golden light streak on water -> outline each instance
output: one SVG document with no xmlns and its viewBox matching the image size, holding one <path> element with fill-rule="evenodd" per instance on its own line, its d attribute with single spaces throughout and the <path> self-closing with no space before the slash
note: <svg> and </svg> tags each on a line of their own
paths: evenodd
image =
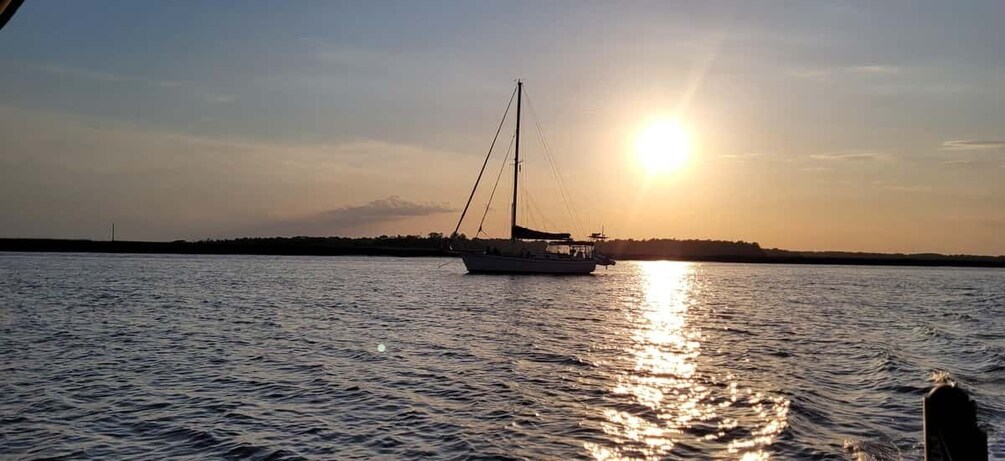
<svg viewBox="0 0 1005 461">
<path fill-rule="evenodd" d="M 632 397 L 635 403 L 651 410 L 642 415 L 628 410 L 605 409 L 602 429 L 621 445 L 614 448 L 587 443 L 585 447 L 597 460 L 642 459 L 660 459 L 672 454 L 675 446 L 683 442 L 693 446 L 698 442 L 714 443 L 739 426 L 757 426 L 749 435 L 728 442 L 725 454 L 746 460 L 768 459 L 768 453 L 764 450 L 786 426 L 788 401 L 782 398 L 768 398 L 750 389 L 741 388 L 734 375 L 727 373 L 718 381 L 724 381 L 729 398 L 716 400 L 710 387 L 714 370 L 699 370 L 698 359 L 701 355 L 702 333 L 691 321 L 702 289 L 697 273 L 699 266 L 693 263 L 675 262 L 653 262 L 641 264 L 644 296 L 640 305 L 627 307 L 637 319 L 633 331 L 628 332 L 634 343 L 627 351 L 635 362 L 634 371 L 618 376 L 613 393 Z M 711 433 L 699 434 L 709 428 L 713 428 Z"/>
</svg>

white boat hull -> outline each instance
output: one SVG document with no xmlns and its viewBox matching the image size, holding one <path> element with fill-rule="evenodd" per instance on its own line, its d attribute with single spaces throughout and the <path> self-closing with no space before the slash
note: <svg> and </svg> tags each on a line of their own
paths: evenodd
<svg viewBox="0 0 1005 461">
<path fill-rule="evenodd" d="M 469 273 L 496 273 L 519 274 L 590 274 L 595 270 L 597 263 L 592 259 L 584 259 L 562 258 L 536 255 L 528 257 L 471 253 L 466 253 L 461 256 Z"/>
</svg>

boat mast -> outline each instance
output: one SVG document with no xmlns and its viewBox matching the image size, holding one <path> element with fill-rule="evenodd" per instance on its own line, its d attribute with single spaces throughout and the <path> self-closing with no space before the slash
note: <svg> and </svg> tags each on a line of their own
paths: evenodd
<svg viewBox="0 0 1005 461">
<path fill-rule="evenodd" d="M 516 114 L 514 168 L 513 197 L 511 215 L 511 241 L 516 242 L 516 235 L 515 231 L 517 223 L 518 176 L 520 165 L 519 151 L 520 149 L 520 131 L 521 111 L 522 89 L 522 80 L 517 79 L 517 110 Z"/>
</svg>

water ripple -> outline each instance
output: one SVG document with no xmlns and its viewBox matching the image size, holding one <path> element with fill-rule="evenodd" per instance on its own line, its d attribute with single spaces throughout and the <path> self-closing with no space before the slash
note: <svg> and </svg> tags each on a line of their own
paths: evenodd
<svg viewBox="0 0 1005 461">
<path fill-rule="evenodd" d="M 466 276 L 457 264 L 439 268 L 442 260 L 221 256 L 35 255 L 0 254 L 0 458 L 126 458 L 369 459 L 373 458 L 626 459 L 705 458 L 921 459 L 921 399 L 934 372 L 973 391 L 996 458 L 1005 455 L 1005 272 L 1000 270 L 770 266 L 660 262 L 625 263 L 587 278 Z"/>
</svg>

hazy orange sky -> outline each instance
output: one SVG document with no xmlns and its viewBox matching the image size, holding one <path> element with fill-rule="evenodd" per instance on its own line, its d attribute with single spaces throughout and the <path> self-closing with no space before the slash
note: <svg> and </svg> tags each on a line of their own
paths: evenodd
<svg viewBox="0 0 1005 461">
<path fill-rule="evenodd" d="M 207 2 L 82 1 L 78 2 L 26 2 L 0 36 L 0 237 L 107 238 L 111 221 L 122 239 L 162 240 L 271 235 L 362 235 L 449 232 L 457 219 L 517 77 L 523 78 L 578 216 L 574 223 L 561 202 L 530 117 L 523 144 L 526 226 L 586 233 L 604 228 L 614 238 L 676 237 L 758 241 L 762 246 L 798 249 L 1005 254 L 1005 14 L 1002 2 L 671 2 L 283 2 Z M 677 118 L 691 135 L 690 159 L 681 170 L 648 175 L 635 154 L 635 139 L 653 120 Z M 490 236 L 505 236 L 510 182 L 505 174 L 485 228 Z M 489 164 L 488 180 L 463 231 L 473 234 L 502 157 Z"/>
</svg>

